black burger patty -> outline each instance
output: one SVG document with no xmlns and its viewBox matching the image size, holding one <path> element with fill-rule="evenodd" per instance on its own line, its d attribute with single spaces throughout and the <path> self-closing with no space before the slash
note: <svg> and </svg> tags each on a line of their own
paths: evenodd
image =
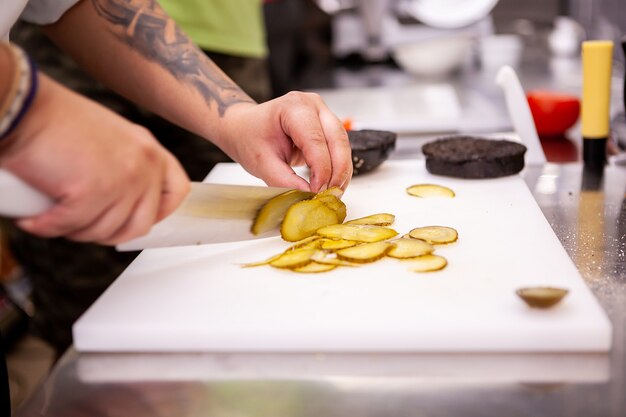
<svg viewBox="0 0 626 417">
<path fill-rule="evenodd" d="M 423 145 L 422 150 L 426 158 L 426 168 L 431 174 L 462 178 L 495 178 L 514 174 L 520 172 L 524 166 L 524 155 L 527 147 L 518 143 L 506 140 L 497 140 L 480 138 L 468 136 L 458 136 L 456 137 L 443 138 Z"/>
<path fill-rule="evenodd" d="M 354 175 L 364 174 L 373 170 L 386 160 L 395 147 L 396 137 L 396 133 L 388 131 L 374 130 L 350 130 L 348 134 L 352 152 L 352 158 Z"/>
</svg>

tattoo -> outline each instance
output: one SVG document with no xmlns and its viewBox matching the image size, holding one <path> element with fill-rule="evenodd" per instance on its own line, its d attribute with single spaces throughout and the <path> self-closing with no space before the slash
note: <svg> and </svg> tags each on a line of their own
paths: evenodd
<svg viewBox="0 0 626 417">
<path fill-rule="evenodd" d="M 220 117 L 233 104 L 244 102 L 254 102 L 213 63 L 204 54 L 179 28 L 175 23 L 163 10 L 155 0 L 91 0 L 98 14 L 114 25 L 112 31 L 117 38 L 134 49 L 147 59 L 160 65 L 178 80 L 191 86 L 210 104 L 215 101 Z"/>
</svg>

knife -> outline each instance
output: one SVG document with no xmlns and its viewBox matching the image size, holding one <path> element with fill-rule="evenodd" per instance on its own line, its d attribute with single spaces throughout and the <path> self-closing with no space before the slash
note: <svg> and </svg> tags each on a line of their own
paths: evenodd
<svg viewBox="0 0 626 417">
<path fill-rule="evenodd" d="M 202 183 L 192 182 L 190 191 L 180 206 L 170 215 L 154 225 L 147 234 L 118 245 L 118 251 L 129 251 L 150 248 L 240 241 L 270 237 L 279 234 L 277 228 L 258 235 L 252 234 L 250 230 L 253 221 L 261 207 L 270 199 L 287 191 L 285 188 Z M 41 214 L 53 206 L 53 200 L 8 171 L 0 169 L 0 215 L 18 218 Z"/>
</svg>

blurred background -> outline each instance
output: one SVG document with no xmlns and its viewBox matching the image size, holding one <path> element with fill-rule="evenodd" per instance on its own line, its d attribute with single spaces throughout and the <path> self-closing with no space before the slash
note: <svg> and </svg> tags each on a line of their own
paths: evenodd
<svg viewBox="0 0 626 417">
<path fill-rule="evenodd" d="M 533 61 L 533 48 L 537 54 L 548 51 L 556 55 L 576 55 L 579 51 L 566 43 L 587 39 L 610 39 L 617 43 L 626 30 L 626 10 L 619 0 L 513 0 L 478 1 L 474 15 L 466 15 L 469 2 L 447 2 L 466 18 L 450 18 L 450 25 L 460 26 L 453 28 L 441 28 L 445 21 L 436 27 L 419 19 L 420 6 L 430 2 L 422 0 L 280 0 L 266 3 L 265 12 L 271 61 L 275 76 L 275 93 L 280 94 L 291 89 L 342 87 L 342 77 L 331 69 L 354 68 L 383 62 L 393 67 L 401 64 L 397 51 L 399 46 L 426 41 L 430 39 L 466 37 L 471 39 L 469 55 L 464 63 L 466 67 L 480 66 L 481 41 L 496 35 L 511 35 L 522 38 L 526 61 Z M 431 69 L 425 65 L 414 70 L 416 76 L 438 75 L 435 68 Z M 551 34 L 561 34 L 562 42 L 550 49 L 549 38 Z M 280 18 L 288 4 L 295 19 Z M 615 59 L 620 62 L 625 61 L 620 49 L 615 48 Z M 286 45 L 290 43 L 291 51 Z"/>
</svg>

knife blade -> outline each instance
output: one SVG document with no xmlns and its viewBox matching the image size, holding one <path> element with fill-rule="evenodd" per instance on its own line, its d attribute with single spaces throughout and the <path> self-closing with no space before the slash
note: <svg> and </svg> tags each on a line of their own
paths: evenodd
<svg viewBox="0 0 626 417">
<path fill-rule="evenodd" d="M 192 182 L 191 191 L 176 211 L 152 227 L 148 234 L 117 245 L 117 251 L 129 251 L 150 248 L 229 242 L 249 240 L 275 236 L 279 234 L 278 228 L 256 235 L 251 233 L 252 223 L 261 207 L 270 199 L 287 191 L 287 188 L 202 183 Z"/>
<path fill-rule="evenodd" d="M 253 235 L 250 230 L 253 221 L 261 207 L 270 199 L 287 191 L 286 188 L 203 183 L 192 182 L 190 191 L 182 203 L 173 213 L 153 226 L 148 234 L 117 245 L 119 251 L 130 251 L 148 248 L 228 242 L 257 239 L 278 235 L 278 228 L 259 235 Z M 31 216 L 45 212 L 54 204 L 53 200 L 6 170 L 0 169 L 0 203 L 0 215 L 17 218 Z"/>
</svg>

